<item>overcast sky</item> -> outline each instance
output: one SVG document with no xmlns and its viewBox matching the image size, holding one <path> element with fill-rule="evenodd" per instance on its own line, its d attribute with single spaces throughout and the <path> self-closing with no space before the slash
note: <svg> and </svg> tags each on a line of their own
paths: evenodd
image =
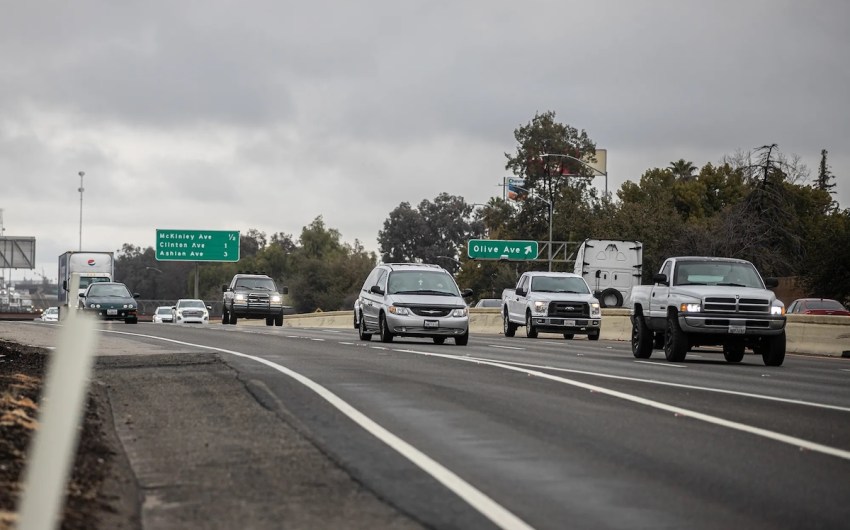
<svg viewBox="0 0 850 530">
<path fill-rule="evenodd" d="M 13 278 L 56 277 L 58 254 L 79 248 L 80 171 L 85 171 L 82 216 L 82 250 L 118 250 L 124 243 L 153 247 L 156 228 L 286 232 L 296 237 L 318 215 L 346 241 L 377 251 L 377 235 L 390 211 L 404 201 L 414 205 L 444 191 L 478 204 L 500 195 L 506 155 L 515 151 L 514 130 L 542 112 L 554 111 L 558 121 L 585 131 L 608 155 L 609 188 L 614 193 L 625 180 L 638 181 L 643 171 L 683 158 L 701 167 L 736 152 L 776 142 L 783 154 L 800 156 L 815 178 L 822 148 L 827 149 L 842 208 L 850 208 L 850 3 L 843 1 L 515 1 L 492 0 L 251 2 L 148 0 L 144 2 L 4 2 L 0 19 L 0 202 L 6 236 L 36 237 L 36 270 L 14 270 Z"/>
</svg>

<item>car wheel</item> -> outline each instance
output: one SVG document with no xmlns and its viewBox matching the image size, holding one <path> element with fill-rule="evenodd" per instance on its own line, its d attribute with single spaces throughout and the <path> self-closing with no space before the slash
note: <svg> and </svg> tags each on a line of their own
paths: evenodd
<svg viewBox="0 0 850 530">
<path fill-rule="evenodd" d="M 678 315 L 674 314 L 667 317 L 664 349 L 666 359 L 671 362 L 680 362 L 684 360 L 688 350 L 687 337 L 680 327 L 678 321 Z"/>
<path fill-rule="evenodd" d="M 574 338 L 574 334 L 570 333 L 564 333 L 563 336 L 565 340 L 571 340 Z"/>
<path fill-rule="evenodd" d="M 509 321 L 507 310 L 503 314 L 503 332 L 506 337 L 514 337 L 517 329 L 517 325 Z"/>
<path fill-rule="evenodd" d="M 469 334 L 468 330 L 462 335 L 456 336 L 454 339 L 456 345 L 461 346 L 466 346 L 468 343 L 469 338 Z"/>
<path fill-rule="evenodd" d="M 445 343 L 445 337 L 433 337 L 433 342 L 438 345 L 441 345 Z"/>
<path fill-rule="evenodd" d="M 379 318 L 380 338 L 381 342 L 388 343 L 392 342 L 393 336 L 391 332 L 389 331 L 385 316 L 382 313 Z"/>
<path fill-rule="evenodd" d="M 743 358 L 745 354 L 745 346 L 740 343 L 731 343 L 723 345 L 723 351 L 724 357 L 726 361 L 732 363 L 736 363 L 740 362 Z"/>
<path fill-rule="evenodd" d="M 372 337 L 372 333 L 367 333 L 365 322 L 361 314 L 359 321 L 358 333 L 360 340 L 365 341 L 370 341 Z"/>
<path fill-rule="evenodd" d="M 284 317 L 281 313 L 281 315 L 277 315 L 274 319 L 274 325 L 279 327 L 284 325 L 283 324 Z"/>
<path fill-rule="evenodd" d="M 535 338 L 539 335 L 537 329 L 533 326 L 532 321 L 531 313 L 527 311 L 526 316 L 526 336 L 529 338 Z"/>
<path fill-rule="evenodd" d="M 651 357 L 653 348 L 653 334 L 646 324 L 643 314 L 639 312 L 632 317 L 632 324 L 631 345 L 634 358 L 645 359 Z"/>
<path fill-rule="evenodd" d="M 266 317 L 265 321 L 267 326 L 273 326 L 274 322 L 274 317 Z"/>
<path fill-rule="evenodd" d="M 138 318 L 136 317 L 130 317 L 126 319 L 125 318 L 125 323 L 128 324 L 137 324 L 138 322 Z"/>
<path fill-rule="evenodd" d="M 763 337 L 761 343 L 756 346 L 755 352 L 762 355 L 763 361 L 766 366 L 780 366 L 783 364 L 786 352 L 786 341 L 785 330 L 780 335 Z"/>
</svg>

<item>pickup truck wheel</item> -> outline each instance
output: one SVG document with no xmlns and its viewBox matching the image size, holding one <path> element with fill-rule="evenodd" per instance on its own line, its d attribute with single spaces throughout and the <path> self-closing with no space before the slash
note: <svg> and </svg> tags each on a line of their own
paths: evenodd
<svg viewBox="0 0 850 530">
<path fill-rule="evenodd" d="M 565 340 L 571 340 L 574 338 L 574 334 L 570 333 L 564 333 L 563 336 Z"/>
<path fill-rule="evenodd" d="M 786 350 L 786 341 L 785 330 L 780 335 L 763 337 L 761 343 L 757 345 L 755 350 L 757 354 L 760 353 L 766 366 L 781 366 L 784 361 Z"/>
<path fill-rule="evenodd" d="M 517 329 L 517 325 L 510 322 L 507 311 L 504 312 L 503 319 L 503 332 L 506 337 L 514 337 Z"/>
<path fill-rule="evenodd" d="M 588 334 L 588 340 L 593 341 L 598 341 L 600 337 L 600 333 L 598 330 L 597 332 Z"/>
<path fill-rule="evenodd" d="M 740 362 L 743 358 L 745 353 L 745 345 L 737 343 L 733 343 L 731 344 L 725 344 L 723 348 L 724 357 L 726 361 L 732 363 L 736 363 Z"/>
<path fill-rule="evenodd" d="M 224 307 L 222 311 L 222 317 L 221 322 L 224 326 L 225 325 L 229 324 L 229 316 L 227 311 Z"/>
<path fill-rule="evenodd" d="M 372 333 L 367 333 L 365 322 L 362 315 L 360 315 L 358 329 L 358 333 L 360 340 L 365 341 L 370 341 L 372 337 Z"/>
<path fill-rule="evenodd" d="M 666 327 L 664 350 L 666 359 L 671 362 L 680 362 L 684 360 L 688 350 L 687 337 L 680 327 L 678 322 L 678 318 L 675 314 L 668 317 Z"/>
<path fill-rule="evenodd" d="M 651 357 L 653 348 L 653 334 L 646 324 L 642 314 L 638 313 L 632 317 L 632 326 L 631 345 L 634 358 L 645 359 Z"/>
<path fill-rule="evenodd" d="M 283 324 L 283 315 L 281 314 L 282 315 L 277 315 L 274 319 L 274 325 L 277 326 L 282 326 Z"/>
<path fill-rule="evenodd" d="M 265 319 L 267 327 L 268 326 L 273 326 L 274 322 L 274 317 L 268 317 Z"/>
<path fill-rule="evenodd" d="M 232 311 L 230 311 L 229 314 L 229 321 L 230 325 L 236 325 L 237 321 L 237 317 L 235 313 Z"/>
<path fill-rule="evenodd" d="M 531 314 L 530 312 L 526 312 L 526 336 L 529 338 L 537 338 L 538 334 L 537 329 L 533 326 Z"/>
<path fill-rule="evenodd" d="M 385 316 L 382 313 L 379 318 L 380 336 L 381 342 L 388 343 L 392 342 L 393 336 L 391 332 L 389 331 Z"/>
</svg>

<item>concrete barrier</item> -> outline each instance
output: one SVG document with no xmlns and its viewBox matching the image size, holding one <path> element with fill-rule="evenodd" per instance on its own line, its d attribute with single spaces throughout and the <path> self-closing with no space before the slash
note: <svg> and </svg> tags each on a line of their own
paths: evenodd
<svg viewBox="0 0 850 530">
<path fill-rule="evenodd" d="M 835 316 L 789 315 L 786 330 L 788 352 L 850 357 L 850 318 Z M 353 328 L 353 311 L 335 311 L 318 313 L 287 315 L 284 320 L 284 325 L 290 327 Z M 603 313 L 603 324 L 600 338 L 604 340 L 631 341 L 631 326 L 628 309 L 616 308 L 604 308 Z M 470 313 L 470 332 L 475 333 L 483 333 L 498 334 L 502 333 L 502 321 L 499 308 L 471 308 Z M 239 321 L 265 325 L 264 320 L 243 320 Z"/>
</svg>

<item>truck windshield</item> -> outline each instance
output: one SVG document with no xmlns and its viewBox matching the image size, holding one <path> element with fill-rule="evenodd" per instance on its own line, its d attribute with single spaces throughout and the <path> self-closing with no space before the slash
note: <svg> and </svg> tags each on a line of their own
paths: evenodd
<svg viewBox="0 0 850 530">
<path fill-rule="evenodd" d="M 104 277 L 93 277 L 81 276 L 80 278 L 79 287 L 81 290 L 87 288 L 90 284 L 100 282 L 111 282 L 110 278 Z"/>
<path fill-rule="evenodd" d="M 760 277 L 753 266 L 748 263 L 717 261 L 689 261 L 677 263 L 673 285 L 715 285 L 739 287 L 747 287 L 763 289 L 764 285 Z"/>
<path fill-rule="evenodd" d="M 589 290 L 584 280 L 580 277 L 548 276 L 540 276 L 532 278 L 531 290 L 538 292 L 574 293 L 581 294 L 588 294 Z"/>
</svg>

